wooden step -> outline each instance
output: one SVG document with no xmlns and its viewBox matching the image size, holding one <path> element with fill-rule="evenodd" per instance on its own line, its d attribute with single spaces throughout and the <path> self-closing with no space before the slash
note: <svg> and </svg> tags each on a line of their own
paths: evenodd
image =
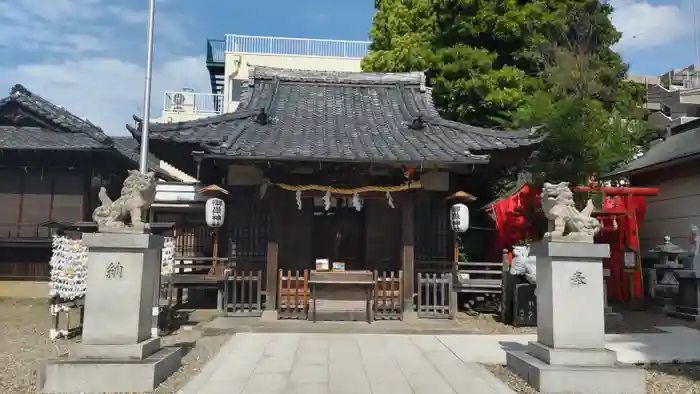
<svg viewBox="0 0 700 394">
<path fill-rule="evenodd" d="M 473 274 L 494 275 L 502 275 L 504 271 L 500 270 L 461 270 L 457 271 L 461 274 L 462 273 Z"/>
<path fill-rule="evenodd" d="M 502 267 L 502 263 L 498 262 L 462 262 L 458 263 L 458 266 L 479 266 L 486 267 L 484 266 L 495 267 Z"/>
<path fill-rule="evenodd" d="M 502 285 L 502 279 L 468 279 L 466 280 L 459 281 L 459 285 L 463 287 L 470 287 L 475 288 L 473 287 L 496 288 L 500 288 Z"/>
</svg>

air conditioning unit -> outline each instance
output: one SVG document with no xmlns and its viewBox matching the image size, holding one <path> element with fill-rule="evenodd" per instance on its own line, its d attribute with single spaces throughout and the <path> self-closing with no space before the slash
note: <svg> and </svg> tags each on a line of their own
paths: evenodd
<svg viewBox="0 0 700 394">
<path fill-rule="evenodd" d="M 188 92 L 178 92 L 174 93 L 169 93 L 169 112 L 194 112 L 195 106 L 195 97 L 194 93 Z"/>
</svg>

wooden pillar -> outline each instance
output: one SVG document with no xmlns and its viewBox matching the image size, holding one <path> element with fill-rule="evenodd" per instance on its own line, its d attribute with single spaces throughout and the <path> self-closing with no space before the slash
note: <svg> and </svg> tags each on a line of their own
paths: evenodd
<svg viewBox="0 0 700 394">
<path fill-rule="evenodd" d="M 415 238 L 414 233 L 415 225 L 414 202 L 415 195 L 410 192 L 406 192 L 401 201 L 401 241 L 402 265 L 404 284 L 404 311 L 414 311 L 413 301 L 415 277 L 414 258 L 414 242 Z"/>
<path fill-rule="evenodd" d="M 268 205 L 269 225 L 267 239 L 266 284 L 266 294 L 265 311 L 275 311 L 277 299 L 277 276 L 279 264 L 278 257 L 279 252 L 280 220 L 280 208 L 277 203 L 278 194 L 273 190 L 269 190 L 270 195 L 267 197 Z"/>
</svg>

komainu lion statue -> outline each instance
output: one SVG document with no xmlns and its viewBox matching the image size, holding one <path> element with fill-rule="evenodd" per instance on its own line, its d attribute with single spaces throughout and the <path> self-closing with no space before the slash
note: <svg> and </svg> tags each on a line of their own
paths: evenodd
<svg viewBox="0 0 700 394">
<path fill-rule="evenodd" d="M 542 191 L 541 196 L 542 208 L 545 216 L 549 222 L 549 228 L 544 238 L 552 241 L 593 242 L 593 237 L 600 231 L 601 227 L 599 221 L 591 216 L 594 206 L 591 199 L 588 200 L 585 208 L 580 212 L 576 209 L 573 197 L 573 193 L 569 188 L 569 182 L 562 182 L 555 184 L 545 182 Z"/>
<path fill-rule="evenodd" d="M 129 175 L 124 181 L 119 198 L 113 201 L 109 198 L 104 187 L 100 189 L 98 196 L 102 204 L 93 211 L 92 218 L 97 223 L 99 232 L 143 232 L 148 230 L 148 225 L 142 221 L 142 212 L 150 207 L 155 198 L 157 180 L 154 171 L 143 174 L 136 170 L 129 170 Z"/>
</svg>

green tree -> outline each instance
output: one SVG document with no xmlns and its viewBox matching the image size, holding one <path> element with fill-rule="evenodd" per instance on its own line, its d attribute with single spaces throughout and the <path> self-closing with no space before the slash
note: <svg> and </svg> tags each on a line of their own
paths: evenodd
<svg viewBox="0 0 700 394">
<path fill-rule="evenodd" d="M 369 55 L 363 59 L 362 66 L 365 71 L 392 72 L 423 71 L 432 67 L 434 60 L 434 53 L 431 48 L 436 28 L 433 5 L 434 0 L 375 0 L 375 6 L 377 10 L 370 32 L 372 39 Z"/>
<path fill-rule="evenodd" d="M 645 112 L 641 107 L 641 92 L 635 84 L 624 80 L 626 67 L 618 55 L 608 47 L 600 47 L 595 35 L 596 13 L 582 7 L 573 11 L 574 22 L 569 26 L 567 37 L 560 45 L 550 47 L 545 54 L 545 66 L 538 80 L 539 88 L 525 104 L 519 108 L 514 117 L 514 123 L 524 126 L 539 126 L 541 131 L 548 135 L 541 145 L 537 156 L 530 165 L 530 169 L 536 180 L 566 180 L 576 183 L 585 183 L 590 175 L 599 175 L 608 172 L 637 153 L 651 130 L 644 120 Z"/>
<path fill-rule="evenodd" d="M 625 81 L 627 66 L 611 47 L 622 37 L 610 23 L 611 6 L 595 0 L 375 0 L 377 11 L 370 34 L 372 40 L 371 53 L 362 62 L 365 71 L 427 71 L 428 82 L 433 88 L 434 100 L 444 117 L 475 125 L 510 128 L 536 125 L 549 135 L 531 169 L 552 179 L 583 180 L 586 174 L 604 172 L 627 158 L 636 148 L 638 138 L 646 129 L 638 109 L 642 97 L 638 88 Z"/>
</svg>

